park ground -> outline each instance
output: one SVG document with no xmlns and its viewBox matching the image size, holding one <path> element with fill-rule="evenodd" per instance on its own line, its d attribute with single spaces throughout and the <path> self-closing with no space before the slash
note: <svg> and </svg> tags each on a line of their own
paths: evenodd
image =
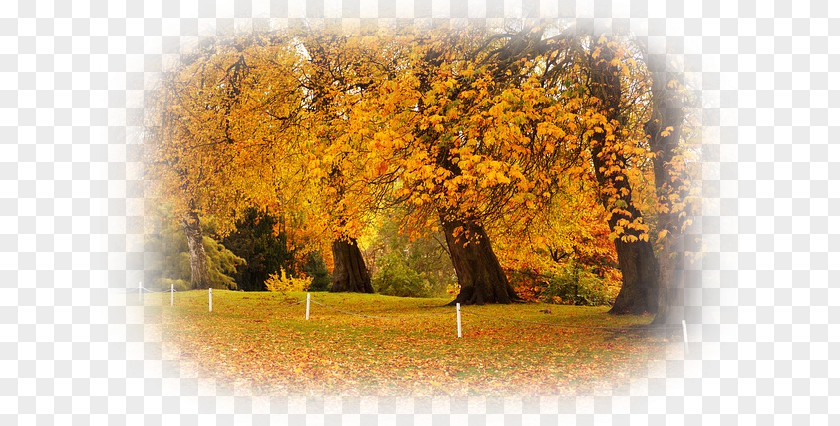
<svg viewBox="0 0 840 426">
<path fill-rule="evenodd" d="M 170 307 L 170 293 L 155 294 L 145 298 L 160 331 L 165 358 L 193 366 L 199 374 L 233 384 L 246 385 L 265 395 L 569 395 L 626 387 L 645 375 L 652 363 L 663 360 L 668 346 L 663 333 L 643 328 L 653 319 L 651 315 L 607 315 L 608 307 L 563 306 L 534 303 L 461 307 L 462 337 L 457 338 L 456 307 L 445 306 L 449 299 L 407 298 L 348 293 L 311 293 L 310 319 L 306 321 L 306 293 L 239 292 L 214 290 L 212 312 L 208 306 L 207 290 L 174 293 L 174 305 Z"/>
</svg>

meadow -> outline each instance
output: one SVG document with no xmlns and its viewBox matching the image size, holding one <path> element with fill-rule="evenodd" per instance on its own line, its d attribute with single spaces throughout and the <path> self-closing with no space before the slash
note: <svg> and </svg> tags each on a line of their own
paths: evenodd
<svg viewBox="0 0 840 426">
<path fill-rule="evenodd" d="M 310 320 L 305 319 L 306 293 L 241 292 L 214 290 L 212 312 L 208 308 L 208 291 L 176 292 L 173 307 L 168 293 L 147 296 L 146 304 L 159 306 L 162 337 L 166 356 L 194 365 L 203 376 L 254 387 L 259 393 L 275 395 L 546 395 L 585 393 L 629 385 L 634 379 L 645 374 L 649 362 L 663 359 L 667 343 L 661 334 L 642 327 L 653 319 L 651 315 L 609 315 L 606 307 L 563 306 L 534 303 L 502 305 L 469 306 L 461 307 L 462 337 L 457 337 L 455 306 L 445 306 L 450 299 L 407 298 L 351 293 L 311 293 Z"/>
</svg>

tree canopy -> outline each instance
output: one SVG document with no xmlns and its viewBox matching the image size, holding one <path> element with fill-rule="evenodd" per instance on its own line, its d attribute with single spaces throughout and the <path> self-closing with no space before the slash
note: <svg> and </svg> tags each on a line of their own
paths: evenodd
<svg viewBox="0 0 840 426">
<path fill-rule="evenodd" d="M 522 299 L 511 286 L 505 268 L 559 270 L 574 263 L 598 268 L 601 277 L 609 267 L 621 271 L 623 284 L 614 309 L 619 312 L 657 311 L 665 268 L 657 262 L 656 251 L 672 257 L 673 240 L 684 227 L 692 206 L 686 171 L 685 93 L 675 75 L 647 66 L 653 60 L 642 43 L 629 36 L 609 36 L 553 23 L 513 28 L 403 28 L 345 31 L 338 27 L 298 28 L 238 36 L 225 40 L 207 40 L 164 77 L 149 116 L 150 164 L 158 196 L 171 202 L 175 217 L 212 216 L 222 237 L 233 231 L 249 208 L 269 212 L 285 223 L 288 242 L 305 248 L 300 253 L 319 252 L 335 265 L 334 288 L 355 291 L 373 291 L 356 240 L 396 207 L 401 213 L 400 230 L 412 239 L 440 231 L 460 286 L 457 303 L 506 303 Z"/>
</svg>

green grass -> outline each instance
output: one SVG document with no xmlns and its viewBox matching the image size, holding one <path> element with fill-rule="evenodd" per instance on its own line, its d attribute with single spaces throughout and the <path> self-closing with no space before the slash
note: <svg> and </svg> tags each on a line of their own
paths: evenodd
<svg viewBox="0 0 840 426">
<path fill-rule="evenodd" d="M 639 327 L 650 322 L 652 316 L 614 316 L 606 313 L 608 307 L 583 307 L 537 304 L 462 306 L 462 339 L 456 336 L 455 307 L 444 306 L 451 299 L 422 299 L 346 293 L 312 293 L 310 320 L 305 320 L 305 293 L 249 293 L 213 290 L 213 312 L 208 312 L 207 291 L 176 292 L 174 307 L 169 307 L 169 293 L 161 295 L 158 304 L 151 296 L 146 303 L 160 305 L 162 335 L 166 348 L 182 360 L 194 363 L 205 374 L 234 382 L 247 382 L 265 393 L 278 394 L 452 395 L 487 394 L 517 395 L 562 394 L 591 391 L 595 387 L 622 385 L 644 372 L 648 361 L 664 357 L 665 344 L 661 336 L 649 334 Z M 317 302 L 346 312 L 330 309 L 313 302 Z"/>
</svg>

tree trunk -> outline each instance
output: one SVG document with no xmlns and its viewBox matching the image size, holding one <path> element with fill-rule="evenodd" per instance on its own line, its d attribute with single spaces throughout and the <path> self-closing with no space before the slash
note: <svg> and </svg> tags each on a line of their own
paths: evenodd
<svg viewBox="0 0 840 426">
<path fill-rule="evenodd" d="M 191 271 L 190 284 L 192 289 L 202 289 L 210 287 L 209 275 L 207 261 L 207 256 L 203 245 L 202 236 L 198 214 L 194 211 L 189 211 L 182 220 L 182 226 L 186 234 L 189 252 L 190 269 Z"/>
<path fill-rule="evenodd" d="M 651 243 L 641 238 L 642 234 L 638 227 L 625 226 L 623 232 L 615 241 L 620 271 L 622 272 L 622 285 L 614 305 L 609 312 L 615 314 L 656 312 L 659 298 L 659 268 Z M 593 133 L 590 140 L 590 148 L 596 179 L 602 192 L 601 202 L 610 214 L 609 223 L 610 229 L 616 231 L 622 218 L 629 223 L 643 225 L 641 213 L 633 204 L 633 189 L 625 171 L 628 161 L 620 146 L 611 143 L 607 137 L 607 131 Z M 626 120 L 620 114 L 622 104 L 621 95 L 621 83 L 617 68 L 611 64 L 615 54 L 608 44 L 599 45 L 600 52 L 599 56 L 591 55 L 591 77 L 590 86 L 591 92 L 599 101 L 600 109 L 613 128 L 613 136 L 618 138 L 622 137 L 621 123 Z M 622 240 L 622 235 L 636 240 L 630 241 Z M 593 43 L 592 50 L 597 49 Z"/>
<path fill-rule="evenodd" d="M 660 280 L 661 286 L 657 314 L 653 324 L 663 324 L 668 323 L 669 306 L 674 303 L 675 287 L 681 284 L 680 273 L 683 266 L 682 228 L 678 210 L 673 212 L 674 202 L 681 202 L 687 194 L 685 171 L 682 164 L 675 164 L 674 159 L 678 153 L 685 114 L 683 97 L 679 90 L 679 85 L 671 85 L 680 81 L 680 75 L 666 71 L 665 55 L 645 55 L 652 82 L 652 116 L 644 127 L 652 151 L 656 154 L 653 159 L 654 176 L 659 204 L 665 208 L 658 211 L 658 231 L 668 231 L 662 240 L 663 246 L 660 256 Z M 678 194 L 678 199 L 671 198 Z"/>
<path fill-rule="evenodd" d="M 645 241 L 627 242 L 617 239 L 615 243 L 618 255 L 619 267 L 622 273 L 622 286 L 614 304 L 609 312 L 615 314 L 639 314 L 647 312 L 656 312 L 659 297 L 658 284 L 659 273 L 658 266 L 651 244 Z"/>
<path fill-rule="evenodd" d="M 444 231 L 449 252 L 460 286 L 460 293 L 450 304 L 460 303 L 464 305 L 492 303 L 499 303 L 506 304 L 521 300 L 517 295 L 509 283 L 492 248 L 488 237 L 482 226 L 473 222 L 463 221 L 450 221 L 442 220 Z"/>
<path fill-rule="evenodd" d="M 335 240 L 332 244 L 332 249 L 334 260 L 334 265 L 333 280 L 329 291 L 334 292 L 346 292 L 373 293 L 370 277 L 360 250 L 355 239 L 351 238 L 349 240 L 339 239 Z"/>
<path fill-rule="evenodd" d="M 658 300 L 658 307 L 655 318 L 651 323 L 652 325 L 671 324 L 679 324 L 682 318 L 678 317 L 672 317 L 671 307 L 677 305 L 681 305 L 682 289 L 684 285 L 684 277 L 683 273 L 684 263 L 684 250 L 681 243 L 682 239 L 682 235 L 669 235 L 664 239 L 662 251 L 660 255 L 660 288 Z M 675 330 L 668 330 L 673 334 Z"/>
</svg>

